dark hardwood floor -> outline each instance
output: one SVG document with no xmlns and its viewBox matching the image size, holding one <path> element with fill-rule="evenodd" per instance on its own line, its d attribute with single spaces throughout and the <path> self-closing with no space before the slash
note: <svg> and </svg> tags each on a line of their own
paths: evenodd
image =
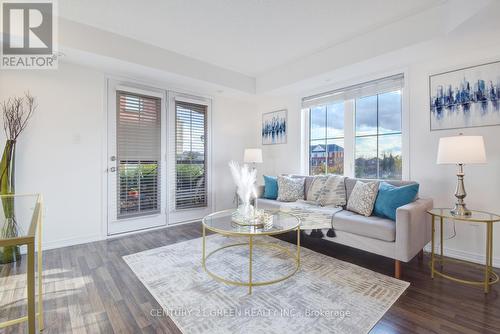
<svg viewBox="0 0 500 334">
<path fill-rule="evenodd" d="M 180 333 L 169 317 L 155 317 L 150 312 L 160 307 L 124 262 L 122 256 L 202 236 L 199 222 L 122 237 L 110 240 L 63 248 L 44 252 L 44 281 L 45 333 Z M 412 284 L 374 328 L 371 333 L 500 333 L 500 301 L 498 297 L 498 286 L 494 286 L 490 294 L 485 296 L 480 288 L 465 286 L 443 279 L 430 280 L 429 254 L 426 254 L 422 263 L 415 258 L 403 266 L 403 279 Z M 0 266 L 0 321 L 19 317 L 26 312 L 24 293 L 25 261 L 19 264 Z M 302 246 L 392 276 L 395 264 L 392 260 L 321 240 L 308 238 L 302 238 Z M 450 273 L 460 273 L 476 278 L 481 274 L 452 263 L 447 268 Z M 25 333 L 26 325 L 17 325 L 0 331 L 0 333 Z M 283 240 L 294 241 L 292 235 L 286 235 Z"/>
</svg>

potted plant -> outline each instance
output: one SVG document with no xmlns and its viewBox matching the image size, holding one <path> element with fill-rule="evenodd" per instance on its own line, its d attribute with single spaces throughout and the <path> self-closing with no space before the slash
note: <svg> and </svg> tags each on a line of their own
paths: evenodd
<svg viewBox="0 0 500 334">
<path fill-rule="evenodd" d="M 12 97 L 2 103 L 1 108 L 3 119 L 3 125 L 6 136 L 6 141 L 5 146 L 0 164 L 0 195 L 11 195 L 15 193 L 15 156 L 17 139 L 26 127 L 30 118 L 37 107 L 34 97 L 28 93 L 21 97 Z M 16 220 L 14 206 L 14 198 L 2 197 L 2 205 L 5 217 L 3 224 L 0 228 L 0 238 L 10 238 L 18 236 L 19 232 L 19 227 Z M 0 247 L 0 264 L 11 263 L 19 260 L 21 256 L 19 246 L 7 246 L 5 247 Z"/>
</svg>

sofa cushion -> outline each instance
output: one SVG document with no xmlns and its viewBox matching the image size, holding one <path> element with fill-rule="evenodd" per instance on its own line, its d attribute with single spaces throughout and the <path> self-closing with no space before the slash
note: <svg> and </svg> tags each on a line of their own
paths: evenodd
<svg viewBox="0 0 500 334">
<path fill-rule="evenodd" d="M 312 202 L 317 202 L 322 191 L 328 179 L 328 176 L 324 175 L 319 175 L 314 177 L 312 182 L 310 186 L 308 188 L 305 199 Z"/>
<path fill-rule="evenodd" d="M 396 231 L 396 223 L 391 220 L 382 218 L 375 216 L 366 217 L 349 211 L 344 210 L 336 214 L 333 219 L 333 223 L 334 229 L 359 235 L 373 238 L 386 241 L 393 242 L 395 241 Z"/>
<path fill-rule="evenodd" d="M 294 178 L 286 176 L 277 176 L 278 188 L 278 196 L 277 200 L 285 202 L 292 202 L 296 201 L 300 199 L 304 199 L 304 178 Z"/>
<path fill-rule="evenodd" d="M 347 210 L 355 212 L 361 214 L 365 216 L 370 216 L 372 213 L 375 201 L 377 196 L 378 190 L 378 182 L 366 182 L 357 181 L 352 192 L 347 204 Z"/>
<path fill-rule="evenodd" d="M 278 193 L 278 188 L 277 177 L 264 175 L 264 177 L 263 175 L 265 185 L 264 186 L 264 192 L 263 197 L 267 199 L 277 199 Z"/>
<path fill-rule="evenodd" d="M 314 179 L 314 176 L 309 176 L 293 174 L 283 174 L 283 176 L 288 176 L 294 178 L 300 178 L 304 179 L 304 200 L 305 198 L 306 200 L 308 191 Z"/>
<path fill-rule="evenodd" d="M 388 218 L 394 221 L 396 220 L 396 212 L 397 208 L 412 202 L 415 200 L 418 193 L 419 187 L 418 183 L 397 187 L 385 182 L 380 182 L 379 189 L 374 208 L 374 215 L 384 218 Z"/>
<path fill-rule="evenodd" d="M 279 210 L 281 205 L 283 204 L 283 203 L 276 200 L 260 198 L 258 198 L 257 201 L 257 207 L 258 209 L 273 210 Z"/>
<path fill-rule="evenodd" d="M 380 181 L 379 180 L 367 179 L 348 178 L 347 177 L 345 181 L 346 189 L 347 201 L 349 200 L 350 196 L 355 185 L 357 181 L 368 182 L 375 182 L 379 183 Z M 405 185 L 417 183 L 413 181 L 392 180 L 384 180 L 384 182 L 386 182 L 397 187 Z"/>
<path fill-rule="evenodd" d="M 327 180 L 322 189 L 317 200 L 321 206 L 332 206 L 336 207 L 341 206 L 345 206 L 346 204 L 345 177 L 336 175 L 330 175 Z"/>
</svg>

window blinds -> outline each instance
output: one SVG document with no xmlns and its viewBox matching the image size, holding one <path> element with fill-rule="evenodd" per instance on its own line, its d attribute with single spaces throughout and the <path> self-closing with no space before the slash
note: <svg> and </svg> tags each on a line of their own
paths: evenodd
<svg viewBox="0 0 500 334">
<path fill-rule="evenodd" d="M 176 174 L 175 205 L 176 209 L 185 209 L 207 207 L 207 178 L 206 161 L 207 147 L 206 143 L 207 131 L 207 106 L 180 101 L 175 101 L 175 128 Z"/>
<path fill-rule="evenodd" d="M 398 90 L 404 87 L 404 74 L 399 74 L 351 86 L 303 98 L 302 103 L 302 108 L 309 108 L 314 106 L 327 104 L 335 102 L 368 96 Z"/>
<path fill-rule="evenodd" d="M 117 214 L 118 218 L 126 218 L 132 216 L 139 216 L 160 212 L 160 176 L 161 146 L 161 125 L 160 121 L 161 111 L 161 99 L 117 90 L 117 133 L 118 199 Z"/>
</svg>

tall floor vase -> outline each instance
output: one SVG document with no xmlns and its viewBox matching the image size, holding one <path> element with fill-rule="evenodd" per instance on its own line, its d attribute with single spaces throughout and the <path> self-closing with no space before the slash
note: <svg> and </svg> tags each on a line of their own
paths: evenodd
<svg viewBox="0 0 500 334">
<path fill-rule="evenodd" d="M 15 157 L 16 141 L 12 140 L 7 140 L 0 163 L 0 194 L 4 195 L 9 194 L 14 194 L 15 190 Z M 19 230 L 15 215 L 14 204 L 14 197 L 3 197 L 1 201 L 5 218 L 3 225 L 0 222 L 0 238 L 10 238 L 18 236 Z M 21 257 L 20 248 L 19 246 L 7 246 L 3 247 L 0 247 L 0 264 L 4 264 L 19 261 Z"/>
</svg>

